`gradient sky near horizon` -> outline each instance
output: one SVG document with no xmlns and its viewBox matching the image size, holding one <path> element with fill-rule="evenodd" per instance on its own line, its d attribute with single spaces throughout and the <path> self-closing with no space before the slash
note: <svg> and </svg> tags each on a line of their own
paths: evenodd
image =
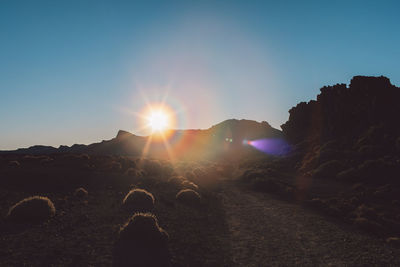
<svg viewBox="0 0 400 267">
<path fill-rule="evenodd" d="M 288 119 L 288 110 L 299 102 L 314 99 L 322 86 L 349 82 L 353 75 L 386 75 L 395 85 L 400 86 L 400 4 L 394 1 L 152 1 L 23 1 L 0 0 L 0 150 L 31 146 L 36 144 L 57 146 L 96 142 L 114 137 L 120 128 L 141 135 L 145 134 L 135 113 L 142 111 L 147 101 L 157 102 L 164 98 L 169 106 L 178 111 L 177 128 L 207 128 L 228 118 L 264 120 L 277 128 Z"/>
</svg>

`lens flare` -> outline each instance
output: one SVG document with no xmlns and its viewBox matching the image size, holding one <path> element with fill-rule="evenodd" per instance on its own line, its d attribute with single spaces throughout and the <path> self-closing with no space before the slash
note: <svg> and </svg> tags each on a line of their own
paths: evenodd
<svg viewBox="0 0 400 267">
<path fill-rule="evenodd" d="M 266 154 L 275 155 L 283 155 L 287 154 L 290 150 L 290 146 L 289 145 L 284 139 L 278 138 L 272 138 L 268 139 L 259 139 L 250 141 L 246 140 L 247 141 L 242 143 L 247 144 L 262 152 Z"/>
</svg>

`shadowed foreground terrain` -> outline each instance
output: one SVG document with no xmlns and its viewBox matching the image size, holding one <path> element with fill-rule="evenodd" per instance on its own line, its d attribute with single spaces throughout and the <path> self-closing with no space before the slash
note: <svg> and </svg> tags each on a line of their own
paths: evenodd
<svg viewBox="0 0 400 267">
<path fill-rule="evenodd" d="M 313 265 L 325 266 L 362 265 L 400 265 L 400 249 L 378 236 L 370 235 L 356 227 L 317 213 L 306 206 L 282 199 L 277 196 L 253 191 L 240 180 L 242 170 L 236 168 L 228 175 L 226 169 L 232 165 L 207 163 L 200 165 L 196 163 L 183 163 L 172 166 L 165 162 L 153 161 L 154 165 L 149 169 L 137 165 L 132 168 L 138 161 L 121 157 L 111 158 L 115 162 L 129 161 L 132 167 L 102 170 L 101 174 L 95 171 L 84 171 L 75 169 L 73 173 L 87 183 L 79 183 L 63 190 L 55 188 L 37 189 L 11 190 L 1 189 L 0 194 L 1 212 L 3 216 L 8 212 L 8 208 L 23 198 L 34 195 L 43 195 L 52 200 L 56 209 L 56 215 L 43 223 L 39 224 L 16 224 L 5 219 L 1 219 L 0 266 L 111 266 L 113 261 L 113 250 L 120 229 L 133 213 L 123 207 L 122 201 L 131 188 L 144 188 L 155 196 L 155 207 L 151 212 L 156 215 L 160 226 L 169 234 L 170 266 L 250 266 Z M 175 195 L 183 188 L 194 188 L 201 196 L 200 204 L 195 204 L 176 200 Z M 87 195 L 78 195 L 71 189 L 83 185 L 88 191 Z M 176 174 L 178 172 L 185 173 L 185 177 L 190 177 L 192 183 Z M 23 182 L 24 176 L 13 176 L 15 182 Z M 88 162 L 96 162 L 96 157 L 89 157 Z M 35 172 L 32 166 L 29 173 L 35 178 Z M 198 175 L 202 175 L 203 182 L 198 181 Z M 199 184 L 197 189 L 194 182 Z"/>
<path fill-rule="evenodd" d="M 229 246 L 226 245 L 229 238 L 228 228 L 224 219 L 224 212 L 215 190 L 216 183 L 210 184 L 202 183 L 194 184 L 176 173 L 186 170 L 193 169 L 194 165 L 183 164 L 175 169 L 167 162 L 153 161 L 145 161 L 142 166 L 137 163 L 141 160 L 121 157 L 90 157 L 86 155 L 52 155 L 52 163 L 40 163 L 43 159 L 38 156 L 36 164 L 32 157 L 21 156 L 13 157 L 21 162 L 19 166 L 5 167 L 0 171 L 1 177 L 9 177 L 6 183 L 2 184 L 0 191 L 0 210 L 1 214 L 0 227 L 1 234 L 0 245 L 0 266 L 111 266 L 113 261 L 113 249 L 121 228 L 134 212 L 123 207 L 122 201 L 131 188 L 143 188 L 155 196 L 155 207 L 150 211 L 157 217 L 159 224 L 169 234 L 170 263 L 174 266 L 230 266 Z M 10 221 L 5 217 L 10 207 L 22 199 L 34 195 L 47 196 L 54 204 L 57 214 L 42 223 L 34 223 L 28 220 L 23 224 Z M 194 188 L 201 196 L 201 201 L 197 206 L 189 202 L 176 200 L 176 195 L 180 190 Z M 207 169 L 196 164 L 197 172 L 207 172 L 207 176 L 213 179 L 217 173 L 212 174 Z M 85 187 L 88 194 L 76 194 L 75 188 Z M 50 177 L 45 186 L 40 186 L 37 182 L 43 183 L 44 172 Z M 56 163 L 57 168 L 50 167 Z M 67 159 L 72 158 L 74 163 Z M 197 177 L 192 177 L 194 182 Z"/>
</svg>

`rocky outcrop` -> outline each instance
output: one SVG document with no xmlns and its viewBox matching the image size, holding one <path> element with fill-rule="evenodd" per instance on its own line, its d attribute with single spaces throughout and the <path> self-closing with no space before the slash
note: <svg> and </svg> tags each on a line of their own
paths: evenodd
<svg viewBox="0 0 400 267">
<path fill-rule="evenodd" d="M 373 127 L 380 127 L 382 130 L 380 143 L 389 138 L 391 142 L 400 135 L 400 125 L 397 123 L 400 112 L 400 88 L 391 84 L 389 79 L 385 77 L 376 77 L 354 76 L 349 85 L 341 84 L 321 88 L 321 92 L 316 99 L 307 103 L 303 102 L 292 108 L 289 112 L 289 120 L 281 126 L 286 137 L 294 144 L 306 141 L 323 144 L 331 140 L 338 140 L 344 143 L 350 144 L 355 142 L 368 131 Z"/>
</svg>

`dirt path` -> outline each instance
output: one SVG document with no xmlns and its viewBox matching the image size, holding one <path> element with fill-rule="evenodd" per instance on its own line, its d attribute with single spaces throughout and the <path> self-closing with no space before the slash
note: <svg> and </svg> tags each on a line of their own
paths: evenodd
<svg viewBox="0 0 400 267">
<path fill-rule="evenodd" d="M 306 266 L 400 266 L 400 249 L 387 245 L 384 241 L 366 235 L 354 230 L 347 226 L 341 226 L 298 205 L 278 200 L 271 196 L 243 189 L 232 182 L 223 182 L 221 196 L 226 212 L 227 220 L 232 237 L 231 242 L 233 262 L 238 266 L 291 266 L 295 265 Z"/>
</svg>

